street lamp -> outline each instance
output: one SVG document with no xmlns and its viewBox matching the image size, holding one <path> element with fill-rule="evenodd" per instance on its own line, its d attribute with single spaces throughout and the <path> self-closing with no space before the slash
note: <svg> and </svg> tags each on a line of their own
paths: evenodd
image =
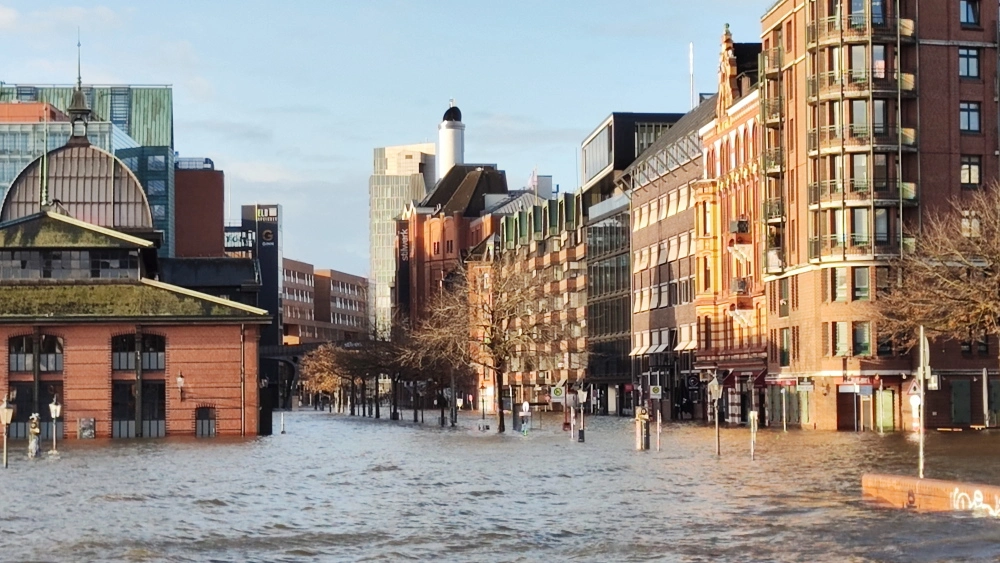
<svg viewBox="0 0 1000 563">
<path fill-rule="evenodd" d="M 480 389 L 480 398 L 481 406 L 482 420 L 485 420 L 485 392 L 486 388 L 485 383 L 481 383 Z"/>
<path fill-rule="evenodd" d="M 717 448 L 717 455 L 721 456 L 720 418 L 722 387 L 718 380 L 717 374 L 713 374 L 713 376 L 707 387 L 715 409 L 716 444 Z"/>
<path fill-rule="evenodd" d="M 0 404 L 0 421 L 4 425 L 3 442 L 3 462 L 4 468 L 8 468 L 8 428 L 12 420 L 14 412 L 14 406 L 9 403 L 7 397 L 5 396 L 2 404 Z"/>
<path fill-rule="evenodd" d="M 176 379 L 176 384 L 179 391 L 180 401 L 184 401 L 184 393 L 185 379 L 182 372 L 180 372 Z"/>
<path fill-rule="evenodd" d="M 57 454 L 57 421 L 61 414 L 62 405 L 58 403 L 58 396 L 54 395 L 52 403 L 49 404 L 50 413 L 52 420 L 52 431 L 53 447 L 50 453 L 53 454 Z"/>
<path fill-rule="evenodd" d="M 578 442 L 585 442 L 585 437 L 584 410 L 584 405 L 587 401 L 588 391 L 583 388 L 577 389 L 578 400 L 580 411 L 580 426 L 578 432 Z"/>
</svg>

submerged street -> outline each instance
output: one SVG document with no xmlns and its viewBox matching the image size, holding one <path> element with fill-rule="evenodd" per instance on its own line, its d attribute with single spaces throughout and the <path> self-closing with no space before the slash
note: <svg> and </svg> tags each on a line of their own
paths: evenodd
<svg viewBox="0 0 1000 563">
<path fill-rule="evenodd" d="M 871 507 L 860 500 L 860 477 L 863 472 L 915 473 L 917 443 L 905 434 L 760 431 L 756 462 L 749 461 L 749 433 L 744 429 L 724 429 L 721 460 L 715 457 L 712 427 L 665 425 L 659 451 L 635 452 L 629 419 L 594 417 L 587 419 L 587 443 L 571 442 L 553 413 L 527 436 L 478 432 L 479 415 L 462 415 L 458 429 L 439 429 L 429 415 L 424 426 L 306 411 L 285 414 L 287 434 L 246 440 L 67 441 L 58 457 L 27 461 L 22 442 L 12 442 L 10 469 L 0 473 L 5 493 L 0 501 L 0 534 L 4 561 L 540 561 L 988 561 L 1000 556 L 996 520 L 944 514 L 922 515 Z M 926 476 L 1000 484 L 1000 433 L 930 434 Z"/>
</svg>

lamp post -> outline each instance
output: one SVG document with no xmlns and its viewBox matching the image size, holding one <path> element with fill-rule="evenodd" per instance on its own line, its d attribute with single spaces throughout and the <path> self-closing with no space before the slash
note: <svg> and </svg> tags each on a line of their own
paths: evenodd
<svg viewBox="0 0 1000 563">
<path fill-rule="evenodd" d="M 52 420 L 52 434 L 53 446 L 50 454 L 57 454 L 57 421 L 61 414 L 62 405 L 58 403 L 58 396 L 54 395 L 52 403 L 49 404 L 50 413 Z"/>
<path fill-rule="evenodd" d="M 479 389 L 480 393 L 481 411 L 482 416 L 482 420 L 485 420 L 485 392 L 486 388 L 485 383 L 481 383 L 481 385 Z"/>
<path fill-rule="evenodd" d="M 185 379 L 182 372 L 179 373 L 176 379 L 176 383 L 179 393 L 180 401 L 184 401 L 184 395 Z"/>
<path fill-rule="evenodd" d="M 3 442 L 3 464 L 4 468 L 8 468 L 8 427 L 12 420 L 14 412 L 14 407 L 8 401 L 7 397 L 5 396 L 2 404 L 0 404 L 0 421 L 4 425 Z"/>
<path fill-rule="evenodd" d="M 717 375 L 713 375 L 712 379 L 707 386 L 709 394 L 715 408 L 715 421 L 716 437 L 717 455 L 721 456 L 720 416 L 720 405 L 722 393 L 722 387 L 719 382 Z"/>
<path fill-rule="evenodd" d="M 580 426 L 578 432 L 578 442 L 584 442 L 585 440 L 584 406 L 588 395 L 588 391 L 582 388 L 577 390 L 578 399 L 580 411 Z"/>
</svg>

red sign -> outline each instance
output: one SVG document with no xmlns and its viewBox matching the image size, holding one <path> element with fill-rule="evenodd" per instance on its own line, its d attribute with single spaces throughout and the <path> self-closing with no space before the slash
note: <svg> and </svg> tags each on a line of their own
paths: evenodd
<svg viewBox="0 0 1000 563">
<path fill-rule="evenodd" d="M 633 390 L 633 385 L 631 384 L 625 384 L 624 389 L 627 392 L 632 392 Z"/>
</svg>

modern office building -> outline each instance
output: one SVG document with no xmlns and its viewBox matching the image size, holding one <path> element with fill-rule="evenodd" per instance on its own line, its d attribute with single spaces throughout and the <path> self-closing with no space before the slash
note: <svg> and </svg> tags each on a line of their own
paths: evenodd
<svg viewBox="0 0 1000 563">
<path fill-rule="evenodd" d="M 373 173 L 369 180 L 370 252 L 370 273 L 372 284 L 370 298 L 372 321 L 380 334 L 387 334 L 391 323 L 393 307 L 392 291 L 395 286 L 397 258 L 396 254 L 397 220 L 406 205 L 424 198 L 435 180 L 435 145 L 431 143 L 375 148 Z"/>
<path fill-rule="evenodd" d="M 141 146 L 116 150 L 115 154 L 138 178 L 144 188 L 153 217 L 154 228 L 163 233 L 163 240 L 158 252 L 163 257 L 171 257 L 175 255 L 174 248 L 176 216 L 175 197 L 175 179 L 174 150 L 169 146 Z"/>
<path fill-rule="evenodd" d="M 674 113 L 632 113 L 614 112 L 603 121 L 581 143 L 581 172 L 582 184 L 579 189 L 579 200 L 586 227 L 588 286 L 587 316 L 588 340 L 588 378 L 598 396 L 600 412 L 606 414 L 630 414 L 634 403 L 630 358 L 631 340 L 630 244 L 629 201 L 616 183 L 623 171 L 683 115 Z M 597 274 L 603 279 L 599 282 L 591 281 L 590 276 Z"/>
<path fill-rule="evenodd" d="M 64 146 L 71 136 L 71 126 L 68 115 L 49 104 L 40 102 L 30 103 L 0 102 L 0 200 L 12 181 L 25 167 L 48 151 Z M 133 148 L 140 146 L 119 127 L 109 122 L 90 121 L 87 128 L 88 139 L 93 146 L 112 153 L 120 149 Z"/>
<path fill-rule="evenodd" d="M 764 204 L 765 275 L 770 343 L 768 370 L 775 382 L 803 395 L 811 428 L 840 429 L 900 428 L 912 415 L 904 386 L 915 376 L 915 359 L 894 349 L 865 314 L 868 304 L 891 285 L 890 261 L 909 247 L 908 233 L 918 232 L 921 220 L 937 210 L 950 209 L 997 174 L 997 0 L 960 0 L 935 2 L 834 0 L 823 2 L 785 0 L 775 3 L 762 19 L 761 99 L 762 147 L 760 174 Z M 983 423 L 981 394 L 971 392 L 972 380 L 995 363 L 995 340 L 978 343 L 944 342 L 935 344 L 932 367 L 942 384 L 928 395 L 928 426 L 960 427 Z"/>
</svg>

